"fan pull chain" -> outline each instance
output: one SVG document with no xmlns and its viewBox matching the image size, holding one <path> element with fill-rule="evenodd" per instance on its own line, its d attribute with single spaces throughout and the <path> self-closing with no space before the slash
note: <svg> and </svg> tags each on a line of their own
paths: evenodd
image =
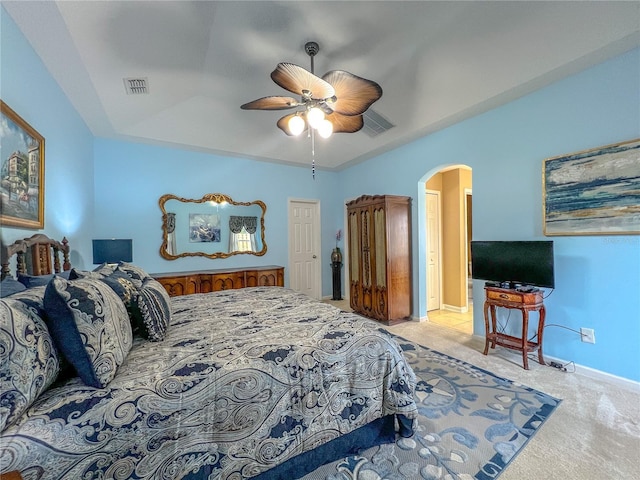
<svg viewBox="0 0 640 480">
<path fill-rule="evenodd" d="M 311 128 L 310 131 L 311 140 L 312 160 L 312 177 L 315 181 L 315 137 L 314 132 Z"/>
</svg>

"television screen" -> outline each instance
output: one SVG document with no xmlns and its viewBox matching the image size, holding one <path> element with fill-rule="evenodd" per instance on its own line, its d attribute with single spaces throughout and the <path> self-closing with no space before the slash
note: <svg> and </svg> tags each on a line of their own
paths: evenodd
<svg viewBox="0 0 640 480">
<path fill-rule="evenodd" d="M 132 261 L 132 239 L 93 239 L 93 264 L 112 263 L 117 263 L 121 261 L 128 262 Z"/>
<path fill-rule="evenodd" d="M 554 288 L 554 264 L 553 241 L 471 241 L 472 278 L 498 282 L 510 282 L 513 286 L 517 284 L 541 287 Z"/>
</svg>

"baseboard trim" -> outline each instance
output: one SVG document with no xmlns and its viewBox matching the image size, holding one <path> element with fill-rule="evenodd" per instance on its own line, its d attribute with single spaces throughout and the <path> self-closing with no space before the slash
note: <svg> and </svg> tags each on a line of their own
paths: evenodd
<svg viewBox="0 0 640 480">
<path fill-rule="evenodd" d="M 582 376 L 596 380 L 605 382 L 631 391 L 635 393 L 640 393 L 640 382 L 635 381 L 579 364 L 574 363 L 575 367 L 575 373 Z M 572 362 L 566 360 L 544 354 L 545 361 L 548 363 L 554 361 L 564 365 Z M 485 345 L 485 337 L 473 334 L 472 337 L 477 344 Z"/>
<path fill-rule="evenodd" d="M 579 364 L 575 364 L 575 373 L 593 379 L 603 381 L 634 392 L 636 393 L 640 393 L 640 382 L 635 381 Z M 572 363 L 570 361 L 550 356 L 545 354 L 545 359 L 547 362 L 554 361 L 564 364 Z"/>
<path fill-rule="evenodd" d="M 457 313 L 468 313 L 469 310 L 468 307 L 462 307 L 443 304 L 442 307 L 443 310 L 451 311 Z"/>
</svg>

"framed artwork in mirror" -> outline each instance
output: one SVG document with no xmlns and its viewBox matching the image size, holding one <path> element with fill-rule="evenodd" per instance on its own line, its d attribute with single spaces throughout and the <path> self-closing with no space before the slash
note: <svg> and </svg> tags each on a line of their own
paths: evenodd
<svg viewBox="0 0 640 480">
<path fill-rule="evenodd" d="M 219 215 L 211 214 L 193 214 L 189 214 L 189 241 L 193 243 L 206 242 L 221 242 L 220 217 Z"/>
<path fill-rule="evenodd" d="M 31 229 L 44 229 L 44 155 L 45 145 L 44 138 L 13 110 L 0 100 L 1 121 L 0 140 L 2 155 L 0 169 L 0 223 L 4 226 L 10 226 Z"/>
</svg>

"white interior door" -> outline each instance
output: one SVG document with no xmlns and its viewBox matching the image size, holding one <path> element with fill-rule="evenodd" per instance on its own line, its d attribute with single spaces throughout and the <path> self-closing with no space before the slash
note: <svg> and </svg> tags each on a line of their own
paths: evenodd
<svg viewBox="0 0 640 480">
<path fill-rule="evenodd" d="M 317 299 L 321 299 L 321 279 L 320 224 L 319 201 L 295 200 L 289 200 L 289 208 L 288 212 L 289 226 L 289 285 L 291 289 L 308 295 Z"/>
<path fill-rule="evenodd" d="M 428 190 L 426 192 L 427 258 L 427 311 L 441 309 L 441 249 L 440 240 L 441 236 L 440 227 L 441 223 L 440 212 L 440 192 Z"/>
</svg>

